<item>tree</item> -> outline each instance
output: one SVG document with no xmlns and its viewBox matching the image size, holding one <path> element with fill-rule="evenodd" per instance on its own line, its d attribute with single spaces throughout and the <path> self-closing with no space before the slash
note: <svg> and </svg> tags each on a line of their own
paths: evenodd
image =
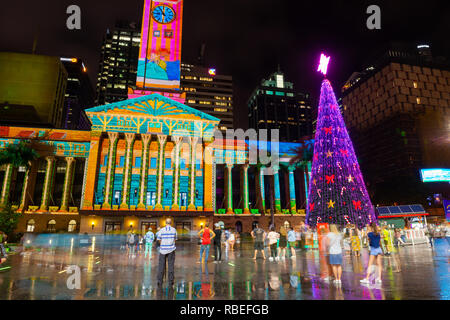
<svg viewBox="0 0 450 320">
<path fill-rule="evenodd" d="M 10 164 L 16 168 L 23 166 L 27 169 L 30 167 L 32 161 L 38 158 L 38 153 L 32 148 L 30 146 L 28 141 L 20 141 L 19 144 L 10 144 L 5 148 L 0 151 L 0 165 Z"/>
<path fill-rule="evenodd" d="M 8 237 L 9 238 L 16 228 L 21 214 L 12 209 L 11 205 L 10 203 L 0 206 L 0 231 L 3 231 Z"/>
<path fill-rule="evenodd" d="M 306 220 L 308 225 L 314 226 L 318 223 L 333 223 L 341 225 L 352 223 L 361 227 L 375 220 L 374 210 L 367 191 L 354 150 L 353 145 L 348 133 L 331 85 L 326 79 L 322 82 L 315 139 L 311 177 L 309 184 L 309 191 Z"/>
</svg>

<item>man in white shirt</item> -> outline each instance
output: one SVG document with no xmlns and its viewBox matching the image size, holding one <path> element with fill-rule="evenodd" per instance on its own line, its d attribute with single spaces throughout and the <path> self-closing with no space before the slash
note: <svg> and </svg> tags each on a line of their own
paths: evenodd
<svg viewBox="0 0 450 320">
<path fill-rule="evenodd" d="M 159 252 L 160 250 L 159 259 L 158 274 L 157 283 L 158 287 L 162 287 L 164 272 L 165 274 L 166 258 L 168 261 L 168 271 L 169 287 L 172 287 L 174 284 L 174 273 L 175 251 L 176 250 L 175 243 L 177 239 L 177 232 L 175 228 L 171 227 L 171 219 L 167 217 L 166 222 L 166 226 L 158 231 L 156 235 L 158 241 L 160 241 Z"/>
</svg>

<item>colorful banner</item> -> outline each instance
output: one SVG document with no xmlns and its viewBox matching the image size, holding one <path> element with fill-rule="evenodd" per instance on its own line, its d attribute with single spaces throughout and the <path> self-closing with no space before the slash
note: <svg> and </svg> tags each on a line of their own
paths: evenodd
<svg viewBox="0 0 450 320">
<path fill-rule="evenodd" d="M 450 221 L 450 200 L 445 200 L 444 198 L 443 202 L 444 210 L 447 221 Z"/>
</svg>

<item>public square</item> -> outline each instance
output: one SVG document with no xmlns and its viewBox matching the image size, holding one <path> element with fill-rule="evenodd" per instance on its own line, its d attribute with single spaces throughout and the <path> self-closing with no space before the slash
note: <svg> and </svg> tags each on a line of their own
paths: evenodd
<svg viewBox="0 0 450 320">
<path fill-rule="evenodd" d="M 50 235 L 40 235 L 40 246 L 21 253 L 12 254 L 6 264 L 12 269 L 3 269 L 0 274 L 0 299 L 55 300 L 85 299 L 92 300 L 134 299 L 139 300 L 169 299 L 198 300 L 220 299 L 225 300 L 411 300 L 450 300 L 449 246 L 446 239 L 435 239 L 435 248 L 431 248 L 426 244 L 401 247 L 398 253 L 383 257 L 382 284 L 361 285 L 368 259 L 368 250 L 363 248 L 361 258 L 344 254 L 342 284 L 337 286 L 331 282 L 323 282 L 326 270 L 325 257 L 316 249 L 297 249 L 297 257 L 276 262 L 261 259 L 253 260 L 253 245 L 251 241 L 245 241 L 242 247 L 228 253 L 220 263 L 213 263 L 212 249 L 206 268 L 198 263 L 199 246 L 195 240 L 177 242 L 175 265 L 175 285 L 173 290 L 169 290 L 166 281 L 161 291 L 156 289 L 157 250 L 153 249 L 152 260 L 145 259 L 142 252 L 135 257 L 129 256 L 118 241 L 101 242 L 102 236 L 97 236 L 97 242 L 91 238 L 86 246 L 70 245 L 70 237 L 51 235 L 52 243 L 58 237 L 65 237 L 66 243 L 58 246 L 42 245 L 43 241 L 49 242 Z M 69 290 L 66 283 L 69 276 L 65 268 L 70 265 L 78 265 L 81 271 L 81 289 Z"/>
</svg>

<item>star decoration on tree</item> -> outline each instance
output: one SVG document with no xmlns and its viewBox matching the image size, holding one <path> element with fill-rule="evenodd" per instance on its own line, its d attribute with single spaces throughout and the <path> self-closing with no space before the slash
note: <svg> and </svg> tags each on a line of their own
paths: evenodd
<svg viewBox="0 0 450 320">
<path fill-rule="evenodd" d="M 330 208 L 334 208 L 334 206 L 335 202 L 334 202 L 330 199 L 330 200 L 327 204 L 329 209 Z"/>
<path fill-rule="evenodd" d="M 353 178 L 351 174 L 348 176 L 348 182 L 353 182 Z"/>
<path fill-rule="evenodd" d="M 332 157 L 333 152 L 328 151 L 326 155 L 328 157 L 326 158 L 331 157 Z"/>
</svg>

